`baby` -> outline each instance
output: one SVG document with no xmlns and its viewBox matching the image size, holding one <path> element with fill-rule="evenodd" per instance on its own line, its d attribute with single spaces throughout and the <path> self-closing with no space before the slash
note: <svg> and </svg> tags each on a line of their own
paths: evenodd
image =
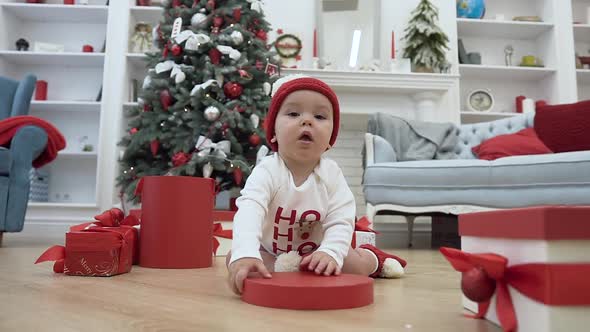
<svg viewBox="0 0 590 332">
<path fill-rule="evenodd" d="M 242 292 L 244 279 L 249 275 L 259 274 L 269 279 L 278 255 L 295 251 L 302 257 L 298 268 L 326 276 L 347 273 L 391 278 L 403 276 L 405 263 L 403 259 L 383 252 L 371 245 L 365 244 L 354 250 L 351 246 L 355 217 L 355 200 L 340 169 L 335 162 L 322 155 L 335 144 L 339 127 L 339 104 L 336 94 L 328 85 L 318 79 L 297 75 L 280 78 L 274 85 L 271 103 L 265 122 L 267 142 L 275 153 L 263 159 L 253 170 L 236 202 L 238 209 L 234 219 L 232 250 L 227 257 L 230 287 L 237 294 Z"/>
</svg>

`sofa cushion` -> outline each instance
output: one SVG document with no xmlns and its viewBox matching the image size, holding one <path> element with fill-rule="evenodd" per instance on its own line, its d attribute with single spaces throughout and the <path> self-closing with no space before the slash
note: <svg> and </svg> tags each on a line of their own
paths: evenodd
<svg viewBox="0 0 590 332">
<path fill-rule="evenodd" d="M 542 106 L 537 109 L 534 123 L 534 127 L 538 136 L 545 144 L 548 148 L 555 152 L 562 152 L 590 150 L 590 100 L 580 102 L 571 104 L 551 105 Z"/>
<path fill-rule="evenodd" d="M 487 140 L 481 144 L 472 148 L 472 152 L 476 155 L 478 159 L 489 160 L 493 160 L 504 157 L 520 155 L 528 155 L 552 153 L 536 135 L 534 128 L 527 128 L 513 134 L 500 135 Z"/>
<path fill-rule="evenodd" d="M 506 208 L 538 204 L 590 204 L 590 195 L 586 194 L 590 185 L 590 151 L 506 157 L 492 161 L 480 160 L 445 160 L 384 163 L 371 165 L 366 168 L 363 179 L 365 197 L 367 202 L 373 204 L 394 204 L 409 206 L 455 205 L 459 204 Z"/>
<path fill-rule="evenodd" d="M 7 149 L 3 147 L 0 147 L 0 176 L 5 176 L 9 174 L 10 172 L 10 168 L 12 161 L 11 154 L 10 150 Z"/>
</svg>

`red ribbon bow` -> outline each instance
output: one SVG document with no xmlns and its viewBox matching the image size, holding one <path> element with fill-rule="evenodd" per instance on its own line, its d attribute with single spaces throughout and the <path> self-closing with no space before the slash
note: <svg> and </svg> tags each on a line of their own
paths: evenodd
<svg viewBox="0 0 590 332">
<path fill-rule="evenodd" d="M 84 223 L 70 227 L 70 231 L 80 231 L 86 229 L 88 226 L 93 225 L 104 227 L 108 227 L 133 226 L 140 224 L 139 220 L 136 216 L 132 215 L 124 216 L 124 212 L 117 208 L 112 208 L 109 210 L 107 210 L 98 215 L 94 216 L 94 218 L 96 221 Z"/>
<path fill-rule="evenodd" d="M 496 282 L 496 309 L 498 318 L 504 331 L 512 332 L 517 330 L 517 318 L 508 288 L 509 285 L 533 300 L 549 305 L 585 306 L 590 305 L 590 284 L 586 279 L 590 271 L 590 264 L 558 263 L 536 263 L 508 266 L 508 259 L 503 256 L 491 253 L 474 254 L 468 253 L 455 249 L 442 247 L 440 251 L 451 264 L 456 271 L 466 272 L 474 268 L 482 268 L 488 276 Z M 490 305 L 491 299 L 489 299 L 478 303 L 478 314 L 469 317 L 480 319 L 484 318 Z"/>
<path fill-rule="evenodd" d="M 353 230 L 358 231 L 371 232 L 377 234 L 379 234 L 379 232 L 375 231 L 374 230 L 370 228 L 371 223 L 368 219 L 367 217 L 361 217 L 355 224 L 355 229 Z"/>
<path fill-rule="evenodd" d="M 215 223 L 213 229 L 213 251 L 215 255 L 220 244 L 216 237 L 226 238 L 228 239 L 232 239 L 233 235 L 233 234 L 232 230 L 224 230 L 222 227 L 221 223 Z"/>
</svg>

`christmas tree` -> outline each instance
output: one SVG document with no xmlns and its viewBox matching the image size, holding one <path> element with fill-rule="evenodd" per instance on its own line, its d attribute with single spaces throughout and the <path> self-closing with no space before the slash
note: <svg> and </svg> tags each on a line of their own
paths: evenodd
<svg viewBox="0 0 590 332">
<path fill-rule="evenodd" d="M 445 49 L 448 50 L 448 45 L 449 40 L 446 34 L 442 31 L 438 25 L 438 9 L 428 0 L 421 0 L 417 7 L 412 11 L 410 20 L 408 26 L 405 30 L 405 41 L 404 58 L 410 58 L 415 68 L 420 71 L 448 72 L 450 64 L 446 61 Z"/>
<path fill-rule="evenodd" d="M 120 160 L 120 173 L 117 179 L 118 185 L 129 200 L 138 201 L 133 193 L 141 176 L 168 175 L 208 177 L 215 179 L 218 191 L 241 187 L 259 156 L 267 153 L 262 125 L 270 100 L 271 83 L 278 74 L 278 58 L 267 48 L 267 36 L 270 26 L 265 20 L 260 0 L 169 0 L 164 3 L 164 17 L 154 31 L 154 42 L 161 51 L 148 54 L 148 74 L 143 83 L 138 107 L 127 112 L 129 123 L 128 133 L 118 144 L 126 149 Z"/>
</svg>

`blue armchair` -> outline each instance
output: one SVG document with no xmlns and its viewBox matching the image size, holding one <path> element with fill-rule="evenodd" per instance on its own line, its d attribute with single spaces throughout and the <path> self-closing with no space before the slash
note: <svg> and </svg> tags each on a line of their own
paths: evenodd
<svg viewBox="0 0 590 332">
<path fill-rule="evenodd" d="M 44 129 L 34 126 L 24 126 L 18 130 L 11 140 L 9 147 L 0 147 L 0 241 L 3 232 L 18 232 L 22 230 L 28 202 L 30 184 L 29 173 L 32 166 L 32 161 L 42 153 L 47 143 L 48 137 Z M 13 116 L 28 115 L 30 104 L 36 81 L 36 77 L 28 74 L 21 82 L 0 76 L 0 121 Z"/>
</svg>

